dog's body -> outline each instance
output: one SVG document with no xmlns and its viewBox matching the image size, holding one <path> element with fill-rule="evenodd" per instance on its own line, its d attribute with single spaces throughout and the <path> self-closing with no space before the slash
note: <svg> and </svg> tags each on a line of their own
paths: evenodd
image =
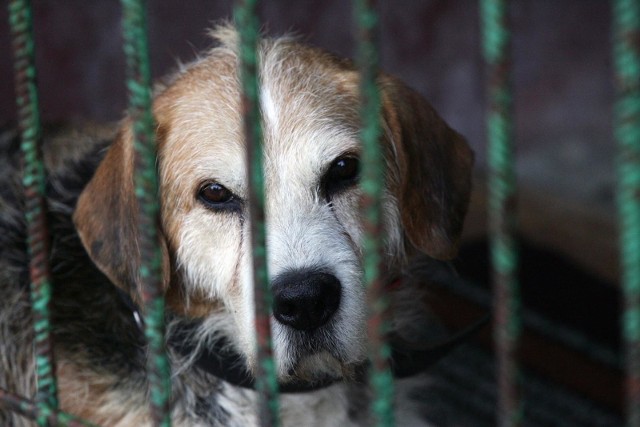
<svg viewBox="0 0 640 427">
<path fill-rule="evenodd" d="M 365 290 L 362 284 L 361 222 L 359 213 L 358 160 L 361 150 L 358 134 L 358 75 L 351 64 L 288 39 L 262 40 L 260 47 L 262 111 L 264 128 L 268 263 L 275 301 L 273 321 L 274 350 L 279 383 L 331 383 L 315 391 L 283 394 L 280 401 L 283 425 L 368 426 L 368 389 L 355 378 L 367 359 Z M 169 323 L 168 341 L 173 374 L 172 415 L 176 425 L 256 426 L 255 392 L 225 382 L 196 364 L 197 355 L 222 338 L 251 374 L 256 364 L 250 261 L 247 186 L 237 70 L 236 33 L 224 26 L 214 34 L 222 45 L 180 70 L 157 91 L 154 106 L 158 129 L 163 279 Z M 130 123 L 126 120 L 114 138 L 94 138 L 60 148 L 60 138 L 46 146 L 54 286 L 52 313 L 61 408 L 104 426 L 138 426 L 150 423 L 144 339 L 134 315 L 140 302 L 136 214 L 137 206 L 133 190 L 133 153 Z M 432 344 L 425 339 L 422 279 L 410 262 L 422 253 L 442 259 L 453 257 L 468 199 L 472 154 L 462 139 L 448 127 L 420 97 L 393 78 L 381 74 L 383 142 L 386 165 L 383 205 L 386 231 L 386 276 L 397 284 L 391 292 L 393 336 L 417 348 Z M 2 139 L 2 186 L 0 194 L 0 386 L 30 396 L 34 390 L 28 294 L 28 268 L 15 136 Z M 398 381 L 397 400 L 399 425 L 423 425 L 420 416 L 428 402 L 419 402 L 417 388 L 425 386 L 424 376 Z M 22 422 L 0 409 L 0 425 Z M 188 342 L 193 352 L 187 355 L 176 342 Z"/>
</svg>

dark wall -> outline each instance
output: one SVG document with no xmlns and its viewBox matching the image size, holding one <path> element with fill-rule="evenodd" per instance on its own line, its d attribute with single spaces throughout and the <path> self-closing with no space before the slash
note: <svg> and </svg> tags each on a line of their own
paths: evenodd
<svg viewBox="0 0 640 427">
<path fill-rule="evenodd" d="M 612 144 L 610 134 L 610 110 L 612 98 L 608 2 L 601 0 L 520 0 L 513 3 L 517 127 L 521 179 L 547 189 L 554 189 L 591 200 L 610 202 Z M 402 78 L 422 93 L 451 124 L 467 137 L 484 162 L 483 87 L 477 2 L 470 0 L 379 0 L 382 19 L 381 55 L 383 67 Z M 120 30 L 120 6 L 117 0 L 35 0 L 37 58 L 44 120 L 55 121 L 76 118 L 114 120 L 120 118 L 125 108 L 124 67 Z M 157 76 L 170 71 L 178 61 L 190 61 L 200 49 L 210 45 L 206 30 L 216 21 L 231 16 L 232 2 L 204 0 L 148 0 L 153 72 Z M 262 2 L 262 19 L 269 33 L 277 35 L 292 29 L 312 43 L 346 56 L 353 56 L 351 16 L 347 0 L 273 0 Z M 0 123 L 15 117 L 6 8 L 2 6 L 0 13 Z"/>
</svg>

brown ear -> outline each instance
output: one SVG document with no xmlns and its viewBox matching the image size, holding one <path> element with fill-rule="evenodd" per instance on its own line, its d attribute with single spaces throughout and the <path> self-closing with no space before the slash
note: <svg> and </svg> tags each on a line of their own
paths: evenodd
<svg viewBox="0 0 640 427">
<path fill-rule="evenodd" d="M 121 130 L 91 179 L 79 197 L 73 219 L 81 240 L 90 257 L 98 267 L 112 282 L 130 295 L 136 303 L 141 303 L 141 293 L 139 277 L 140 264 L 138 216 L 138 205 L 134 191 L 134 152 L 130 125 L 126 124 Z M 168 284 L 168 252 L 161 232 L 160 240 L 163 256 L 163 282 L 165 290 Z"/>
<path fill-rule="evenodd" d="M 421 96 L 393 77 L 383 76 L 380 83 L 383 102 L 383 114 L 391 142 L 390 159 L 398 168 L 396 177 L 391 181 L 399 200 L 401 219 L 407 238 L 414 246 L 431 257 L 439 259 L 450 259 L 455 256 L 470 196 L 473 154 L 463 137 L 450 128 Z"/>
</svg>

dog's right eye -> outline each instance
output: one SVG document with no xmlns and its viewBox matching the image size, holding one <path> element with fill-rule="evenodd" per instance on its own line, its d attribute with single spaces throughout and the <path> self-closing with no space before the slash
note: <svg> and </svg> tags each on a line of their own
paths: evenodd
<svg viewBox="0 0 640 427">
<path fill-rule="evenodd" d="M 328 198 L 354 185 L 358 182 L 360 170 L 360 163 L 357 157 L 351 155 L 347 155 L 338 158 L 332 163 L 323 178 L 322 184 L 325 195 Z"/>
<path fill-rule="evenodd" d="M 198 199 L 208 207 L 217 210 L 237 210 L 239 207 L 239 201 L 230 190 L 220 184 L 213 182 L 215 183 L 208 183 L 201 187 L 198 193 Z"/>
</svg>

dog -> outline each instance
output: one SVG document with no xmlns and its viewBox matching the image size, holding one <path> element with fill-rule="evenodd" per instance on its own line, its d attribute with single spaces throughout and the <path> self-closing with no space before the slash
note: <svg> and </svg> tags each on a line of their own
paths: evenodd
<svg viewBox="0 0 640 427">
<path fill-rule="evenodd" d="M 360 207 L 359 73 L 353 63 L 288 37 L 261 39 L 258 50 L 264 154 L 269 281 L 274 295 L 272 329 L 275 366 L 281 390 L 280 411 L 283 426 L 370 426 L 368 404 L 370 392 L 361 375 L 367 364 L 366 292 L 363 283 L 363 228 Z M 217 45 L 158 84 L 155 89 L 153 109 L 157 122 L 160 217 L 158 222 L 163 260 L 162 285 L 166 303 L 167 345 L 172 371 L 171 418 L 176 426 L 257 426 L 256 392 L 249 387 L 258 362 L 256 354 L 245 153 L 238 72 L 238 33 L 229 25 L 220 25 L 212 31 Z M 143 314 L 139 277 L 138 227 L 135 221 L 138 206 L 134 192 L 134 156 L 131 119 L 125 118 L 116 130 L 58 136 L 45 141 L 53 284 L 52 323 L 61 409 L 103 426 L 142 426 L 150 424 L 149 387 L 145 371 L 146 346 L 141 324 Z M 448 260 L 455 256 L 469 198 L 473 155 L 464 138 L 449 127 L 420 95 L 392 76 L 380 72 L 382 145 L 385 162 L 383 195 L 385 274 L 390 302 L 391 342 L 422 350 L 432 343 L 424 334 L 430 317 L 424 306 L 426 259 Z M 35 381 L 28 288 L 28 261 L 16 134 L 2 133 L 0 208 L 0 386 L 25 396 L 34 396 Z M 397 382 L 396 401 L 398 425 L 428 425 L 417 390 L 428 385 L 428 376 L 414 372 Z M 30 425 L 27 420 L 0 407 L 0 425 Z M 211 356 L 223 365 L 216 371 L 206 367 Z"/>
</svg>

